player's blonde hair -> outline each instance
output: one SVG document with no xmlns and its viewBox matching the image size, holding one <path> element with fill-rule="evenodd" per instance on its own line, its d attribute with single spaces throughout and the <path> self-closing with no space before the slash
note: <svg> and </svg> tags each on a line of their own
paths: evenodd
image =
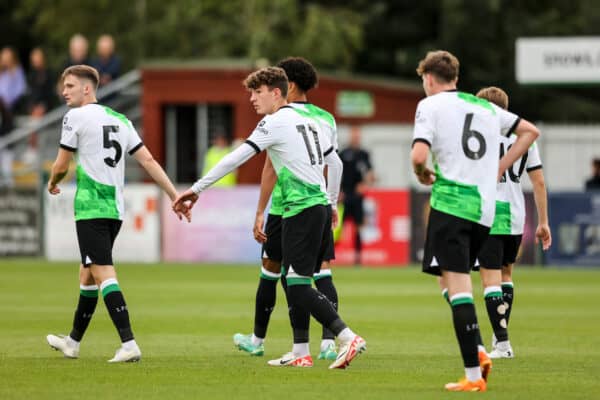
<svg viewBox="0 0 600 400">
<path fill-rule="evenodd" d="M 452 82 L 458 79 L 459 69 L 459 61 L 454 55 L 447 51 L 441 50 L 429 51 L 424 59 L 420 61 L 416 70 L 418 75 L 421 76 L 424 74 L 431 74 L 436 77 L 437 80 L 446 83 Z"/>
<path fill-rule="evenodd" d="M 491 102 L 504 109 L 508 109 L 509 100 L 507 95 L 505 91 L 497 87 L 491 86 L 481 89 L 476 95 L 477 97 L 485 99 Z"/>
<path fill-rule="evenodd" d="M 87 79 L 91 81 L 94 86 L 94 90 L 97 90 L 99 83 L 99 75 L 98 71 L 94 68 L 90 66 L 86 65 L 74 65 L 69 67 L 64 70 L 61 76 L 61 82 L 69 75 L 73 75 L 81 79 Z"/>
</svg>

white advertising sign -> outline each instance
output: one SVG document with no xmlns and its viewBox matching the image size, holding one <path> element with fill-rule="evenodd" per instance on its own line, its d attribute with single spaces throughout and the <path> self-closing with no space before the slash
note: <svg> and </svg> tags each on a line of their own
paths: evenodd
<svg viewBox="0 0 600 400">
<path fill-rule="evenodd" d="M 518 38 L 516 42 L 516 78 L 519 83 L 526 84 L 570 84 L 600 83 L 600 37 L 537 37 L 535 38 Z"/>
<path fill-rule="evenodd" d="M 124 191 L 125 213 L 123 223 L 113 249 L 113 262 L 117 265 L 121 262 L 160 262 L 161 247 L 160 238 L 159 195 L 161 190 L 154 185 L 131 184 L 126 186 Z M 61 194 L 53 196 L 45 192 L 44 205 L 45 232 L 44 236 L 45 250 L 46 257 L 50 260 L 65 260 L 80 261 L 80 257 L 74 218 L 73 201 L 76 189 L 74 185 L 61 186 Z"/>
<path fill-rule="evenodd" d="M 193 210 L 192 223 L 180 222 L 174 217 L 168 197 L 164 196 L 162 205 L 163 209 L 163 257 L 166 262 L 203 262 L 226 263 L 260 263 L 261 255 L 261 247 L 254 239 L 252 232 L 254 224 L 256 205 L 259 195 L 259 185 L 240 185 L 232 188 L 212 188 L 201 193 Z"/>
</svg>

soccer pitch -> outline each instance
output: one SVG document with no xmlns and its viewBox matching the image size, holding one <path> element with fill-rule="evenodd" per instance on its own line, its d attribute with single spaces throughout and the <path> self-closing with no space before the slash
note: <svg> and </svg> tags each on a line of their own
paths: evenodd
<svg viewBox="0 0 600 400">
<path fill-rule="evenodd" d="M 341 314 L 346 322 L 366 339 L 368 350 L 346 370 L 327 370 L 328 362 L 316 359 L 320 338 L 320 326 L 313 320 L 311 334 L 311 349 L 315 362 L 314 368 L 279 368 L 266 366 L 266 361 L 280 356 L 291 349 L 291 336 L 283 292 L 278 288 L 278 303 L 273 314 L 263 357 L 251 357 L 234 348 L 231 336 L 236 332 L 250 333 L 253 325 L 254 299 L 259 271 L 257 266 L 134 265 L 128 264 L 118 266 L 119 281 L 127 300 L 136 339 L 144 354 L 141 363 L 115 365 L 107 363 L 120 343 L 101 300 L 83 342 L 79 360 L 65 359 L 46 345 L 45 335 L 49 333 L 68 333 L 79 293 L 77 265 L 70 263 L 51 263 L 41 260 L 2 260 L 0 266 L 0 399 L 77 399 L 95 397 L 106 399 L 267 399 L 281 397 L 287 399 L 432 399 L 461 397 L 466 395 L 443 392 L 443 385 L 460 377 L 463 371 L 448 304 L 444 302 L 434 279 L 421 273 L 417 267 L 398 269 L 334 269 L 334 279 L 339 293 Z M 516 359 L 495 361 L 487 393 L 465 396 L 483 396 L 490 399 L 588 399 L 600 396 L 600 270 L 519 268 L 515 272 L 515 309 L 511 316 L 510 333 Z M 482 300 L 478 276 L 474 275 L 478 315 L 484 341 L 489 346 L 491 330 Z"/>
</svg>

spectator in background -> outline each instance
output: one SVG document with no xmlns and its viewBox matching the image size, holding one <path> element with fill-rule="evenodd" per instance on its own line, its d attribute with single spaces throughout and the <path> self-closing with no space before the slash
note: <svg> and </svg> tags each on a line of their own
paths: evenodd
<svg viewBox="0 0 600 400">
<path fill-rule="evenodd" d="M 12 113 L 15 106 L 25 93 L 27 88 L 26 84 L 25 75 L 14 49 L 10 47 L 4 47 L 0 53 L 0 100 L 8 111 Z"/>
<path fill-rule="evenodd" d="M 25 93 L 26 89 L 25 75 L 14 49 L 10 47 L 4 47 L 0 52 L 0 137 L 6 134 L 13 128 L 13 112 L 17 104 Z M 0 148 L 0 186 L 13 186 L 13 181 L 12 172 L 13 152 L 10 147 Z"/>
<path fill-rule="evenodd" d="M 361 236 L 361 229 L 364 224 L 364 216 L 363 201 L 365 192 L 373 185 L 375 178 L 370 159 L 369 153 L 360 147 L 360 127 L 352 126 L 350 134 L 350 145 L 339 154 L 343 162 L 343 173 L 341 190 L 343 195 L 344 211 L 344 219 L 350 217 L 353 221 L 356 227 L 356 231 L 354 240 L 355 252 L 355 263 L 360 266 L 361 260 L 362 243 Z"/>
<path fill-rule="evenodd" d="M 97 42 L 96 49 L 97 57 L 92 62 L 92 66 L 97 69 L 100 75 L 100 86 L 104 86 L 118 77 L 121 71 L 121 62 L 119 57 L 115 53 L 115 45 L 113 37 L 105 33 L 104 35 L 100 36 Z"/>
<path fill-rule="evenodd" d="M 56 102 L 56 97 L 54 91 L 55 84 L 53 79 L 54 73 L 47 67 L 44 51 L 39 47 L 35 47 L 30 54 L 30 69 L 27 76 L 28 90 L 28 108 L 29 114 L 33 117 L 42 117 Z"/>
<path fill-rule="evenodd" d="M 217 132 L 213 138 L 212 143 L 205 156 L 204 163 L 204 167 L 202 173 L 202 177 L 209 171 L 225 156 L 232 150 L 227 138 L 223 132 Z M 213 187 L 231 187 L 236 185 L 236 174 L 235 171 L 224 176 L 213 185 Z"/>
<path fill-rule="evenodd" d="M 69 55 L 67 59 L 63 65 L 63 69 L 67 68 L 74 65 L 91 65 L 88 55 L 89 45 L 88 40 L 81 34 L 77 33 L 70 38 L 69 45 Z"/>
<path fill-rule="evenodd" d="M 590 190 L 600 190 L 600 158 L 594 158 L 592 162 L 592 176 L 586 181 L 585 185 L 585 189 L 589 191 Z"/>
</svg>

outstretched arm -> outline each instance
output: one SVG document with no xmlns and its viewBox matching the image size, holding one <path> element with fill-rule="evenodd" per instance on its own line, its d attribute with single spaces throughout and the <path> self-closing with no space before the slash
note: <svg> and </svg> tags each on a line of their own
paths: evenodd
<svg viewBox="0 0 600 400">
<path fill-rule="evenodd" d="M 206 175 L 197 181 L 187 190 L 179 195 L 173 202 L 173 208 L 190 200 L 190 209 L 198 198 L 198 194 L 209 187 L 224 176 L 244 163 L 254 156 L 257 152 L 254 147 L 246 143 L 244 143 L 221 159 Z"/>
<path fill-rule="evenodd" d="M 145 170 L 159 186 L 169 197 L 173 201 L 177 196 L 177 192 L 173 184 L 163 169 L 153 157 L 149 150 L 144 145 L 132 154 L 136 160 Z M 180 220 L 184 216 L 188 221 L 191 221 L 191 212 L 189 207 L 183 205 L 174 210 Z"/>
<path fill-rule="evenodd" d="M 530 171 L 528 174 L 533 186 L 534 196 L 534 200 L 536 205 L 538 220 L 538 225 L 535 234 L 537 243 L 541 241 L 543 250 L 549 249 L 552 243 L 551 231 L 549 225 L 547 210 L 547 192 L 543 173 L 541 168 Z"/>
</svg>

